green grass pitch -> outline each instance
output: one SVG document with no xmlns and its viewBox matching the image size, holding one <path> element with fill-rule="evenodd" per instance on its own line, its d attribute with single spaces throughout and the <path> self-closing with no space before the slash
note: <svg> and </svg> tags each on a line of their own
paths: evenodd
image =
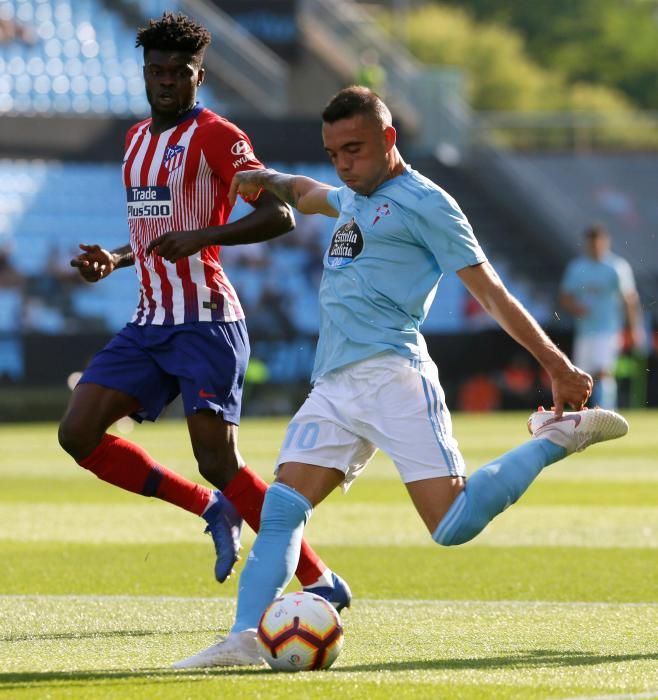
<svg viewBox="0 0 658 700">
<path fill-rule="evenodd" d="M 336 493 L 315 512 L 306 533 L 328 564 L 349 580 L 355 597 L 352 609 L 343 614 L 347 644 L 334 667 L 326 672 L 289 675 L 258 669 L 175 672 L 168 669 L 171 662 L 202 649 L 230 627 L 238 577 L 219 587 L 212 578 L 213 548 L 200 519 L 161 502 L 128 494 L 102 483 L 76 465 L 57 447 L 55 425 L 0 425 L 0 696 L 10 698 L 140 698 L 645 698 L 658 696 L 658 412 L 627 412 L 631 430 L 625 439 L 594 447 L 545 470 L 521 501 L 494 521 L 473 543 L 450 549 L 436 547 L 413 510 L 389 460 L 379 454 L 346 496 Z M 525 439 L 525 415 L 455 415 L 455 430 L 471 471 Z M 183 421 L 138 426 L 129 437 L 147 448 L 157 461 L 197 479 Z M 251 419 L 241 427 L 241 449 L 248 462 L 268 479 L 286 421 Z M 254 535 L 245 531 L 244 544 L 250 546 Z"/>
</svg>

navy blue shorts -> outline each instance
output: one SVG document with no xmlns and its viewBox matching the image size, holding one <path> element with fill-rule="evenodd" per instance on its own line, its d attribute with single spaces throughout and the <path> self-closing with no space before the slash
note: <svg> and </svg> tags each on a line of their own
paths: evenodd
<svg viewBox="0 0 658 700">
<path fill-rule="evenodd" d="M 239 424 L 243 384 L 250 353 L 249 341 L 244 320 L 232 322 L 196 322 L 169 326 L 128 324 L 94 357 L 80 379 L 80 383 L 94 383 L 128 394 L 139 401 L 141 407 L 132 417 L 139 421 L 146 420 L 155 421 L 165 407 L 181 393 L 186 416 L 192 415 L 199 410 L 210 410 L 222 415 L 227 422 Z"/>
</svg>

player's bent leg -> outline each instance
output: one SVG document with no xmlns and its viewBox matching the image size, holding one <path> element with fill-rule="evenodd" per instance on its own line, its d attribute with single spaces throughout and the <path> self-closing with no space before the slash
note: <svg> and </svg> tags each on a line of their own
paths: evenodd
<svg viewBox="0 0 658 700">
<path fill-rule="evenodd" d="M 217 502 L 204 515 L 208 522 L 207 530 L 213 537 L 217 555 L 215 574 L 218 581 L 223 582 L 231 572 L 239 554 L 242 517 L 256 533 L 260 527 L 261 511 L 268 485 L 245 464 L 238 450 L 238 426 L 224 420 L 222 416 L 206 410 L 194 412 L 187 420 L 190 437 L 201 475 L 222 490 L 214 492 Z M 348 585 L 330 570 L 303 539 L 296 574 L 304 587 L 313 587 L 314 592 L 327 598 L 338 610 L 350 605 L 351 595 Z"/>
<path fill-rule="evenodd" d="M 202 514 L 207 523 L 205 533 L 210 534 L 214 542 L 216 557 L 214 572 L 218 582 L 223 583 L 233 572 L 233 568 L 239 557 L 239 551 L 241 547 L 240 540 L 243 521 L 235 507 L 219 490 L 214 490 L 213 495 L 213 502 Z"/>
<path fill-rule="evenodd" d="M 202 514 L 211 502 L 212 496 L 210 489 L 186 479 L 160 465 L 142 448 L 129 441 L 104 432 L 118 419 L 134 411 L 138 406 L 136 400 L 124 393 L 95 384 L 80 384 L 74 391 L 67 411 L 60 425 L 59 438 L 61 446 L 75 458 L 79 465 L 95 474 L 99 479 L 133 493 L 151 497 L 157 497 L 198 515 Z"/>
<path fill-rule="evenodd" d="M 312 513 L 312 505 L 306 498 L 289 486 L 275 482 L 268 490 L 262 512 L 261 527 L 240 578 L 236 620 L 231 632 L 238 632 L 256 628 L 261 615 L 269 603 L 279 595 L 292 578 L 298 560 L 303 530 Z"/>
<path fill-rule="evenodd" d="M 242 640 L 254 638 L 261 614 L 272 600 L 280 594 L 292 577 L 297 563 L 303 529 L 312 512 L 312 506 L 309 501 L 290 487 L 283 484 L 274 483 L 267 491 L 261 515 L 261 527 L 240 577 L 237 610 L 235 623 L 226 639 L 188 658 L 174 664 L 174 668 L 188 668 L 242 664 L 235 647 L 243 647 Z M 247 657 L 243 664 L 250 663 Z"/>
<path fill-rule="evenodd" d="M 405 486 L 418 513 L 430 532 L 432 532 L 464 488 L 465 479 L 461 477 L 443 476 L 419 480 L 405 483 Z"/>
<path fill-rule="evenodd" d="M 129 415 L 138 409 L 139 405 L 136 399 L 122 392 L 99 385 L 90 384 L 78 384 L 73 391 L 65 413 L 59 425 L 58 438 L 61 447 L 78 462 L 89 456 L 99 445 L 109 427 L 122 417 Z"/>
<path fill-rule="evenodd" d="M 276 482 L 268 489 L 261 514 L 261 527 L 241 576 L 236 621 L 232 631 L 237 632 L 256 627 L 263 612 L 269 603 L 280 594 L 291 579 L 297 566 L 304 527 L 310 517 L 313 508 L 344 480 L 344 474 L 338 470 L 297 463 L 287 463 L 280 466 Z"/>
<path fill-rule="evenodd" d="M 310 517 L 313 507 L 311 502 L 291 485 L 275 482 L 267 491 L 261 515 L 261 526 L 240 578 L 237 609 L 235 623 L 226 639 L 191 657 L 174 664 L 174 668 L 187 668 L 255 664 L 256 660 L 250 661 L 249 654 L 236 653 L 236 646 L 242 650 L 251 643 L 247 640 L 254 639 L 259 620 L 264 610 L 283 590 L 294 574 L 299 556 L 303 530 Z"/>
<path fill-rule="evenodd" d="M 225 420 L 222 415 L 208 410 L 200 410 L 187 417 L 188 429 L 194 454 L 197 461 L 199 471 L 205 479 L 218 488 L 213 492 L 214 502 L 203 515 L 208 524 L 205 532 L 212 536 L 216 552 L 215 577 L 221 584 L 229 577 L 239 556 L 242 518 L 237 508 L 222 492 L 245 464 L 238 450 L 238 426 Z"/>
<path fill-rule="evenodd" d="M 330 570 L 305 539 L 302 539 L 299 562 L 295 574 L 304 589 L 324 598 L 334 605 L 339 612 L 350 605 L 352 596 L 348 584 L 339 576 Z M 258 474 L 245 465 L 228 484 L 222 493 L 236 508 L 246 523 L 256 532 L 260 530 L 261 512 L 268 485 Z"/>
<path fill-rule="evenodd" d="M 477 470 L 467 481 L 462 491 L 438 524 L 432 535 L 433 539 L 439 544 L 447 546 L 462 544 L 472 539 L 483 530 L 492 519 L 518 500 L 544 467 L 566 456 L 565 449 L 546 440 L 528 442 L 506 453 L 494 461 Z"/>
<path fill-rule="evenodd" d="M 461 544 L 470 540 L 482 531 L 493 518 L 519 499 L 543 468 L 577 451 L 581 451 L 591 444 L 624 436 L 629 428 L 624 418 L 615 413 L 601 409 L 592 409 L 576 412 L 566 412 L 558 419 L 552 411 L 536 411 L 527 422 L 533 439 L 509 452 L 475 472 L 439 523 L 433 533 L 433 538 L 437 543 L 448 546 Z"/>
</svg>

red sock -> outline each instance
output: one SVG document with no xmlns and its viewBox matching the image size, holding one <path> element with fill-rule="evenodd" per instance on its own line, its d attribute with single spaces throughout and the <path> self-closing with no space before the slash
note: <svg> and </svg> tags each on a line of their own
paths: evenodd
<svg viewBox="0 0 658 700">
<path fill-rule="evenodd" d="M 237 474 L 225 488 L 223 494 L 236 508 L 242 517 L 254 531 L 258 532 L 260 525 L 260 515 L 264 499 L 268 486 L 264 480 L 249 468 L 245 466 L 239 470 Z M 304 539 L 302 543 L 299 563 L 295 574 L 303 587 L 315 583 L 328 567 L 326 565 Z"/>
<path fill-rule="evenodd" d="M 157 497 L 198 515 L 202 514 L 208 504 L 212 491 L 199 484 L 190 481 L 158 464 L 140 447 L 122 438 L 106 434 L 93 452 L 78 464 L 94 473 L 100 479 L 131 492 L 147 496 Z"/>
</svg>

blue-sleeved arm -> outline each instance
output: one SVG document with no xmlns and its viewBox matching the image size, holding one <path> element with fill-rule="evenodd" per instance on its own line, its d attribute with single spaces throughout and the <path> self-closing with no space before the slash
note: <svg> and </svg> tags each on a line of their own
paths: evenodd
<svg viewBox="0 0 658 700">
<path fill-rule="evenodd" d="M 580 262 L 579 260 L 574 260 L 568 264 L 561 281 L 560 286 L 560 292 L 568 294 L 573 294 L 577 292 L 582 288 Z"/>
</svg>

